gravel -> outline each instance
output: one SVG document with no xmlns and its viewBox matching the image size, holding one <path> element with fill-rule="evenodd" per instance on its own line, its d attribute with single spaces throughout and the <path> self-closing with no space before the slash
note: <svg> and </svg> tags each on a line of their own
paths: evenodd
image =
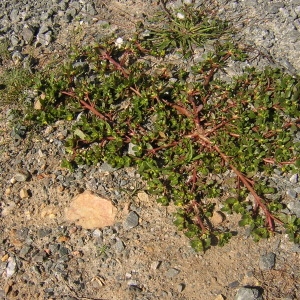
<svg viewBox="0 0 300 300">
<path fill-rule="evenodd" d="M 153 204 L 153 199 L 135 197 L 133 192 L 145 186 L 134 168 L 117 170 L 105 163 L 92 167 L 83 166 L 71 173 L 60 167 L 61 159 L 64 154 L 64 141 L 71 127 L 65 122 L 60 121 L 28 137 L 23 128 L 11 130 L 7 113 L 3 110 L 0 117 L 0 128 L 3 135 L 0 139 L 1 204 L 0 239 L 0 299 L 37 299 L 39 294 L 41 298 L 66 299 L 92 299 L 105 297 L 109 299 L 205 299 L 213 300 L 218 296 L 237 300 L 262 299 L 261 290 L 250 281 L 247 287 L 238 287 L 249 279 L 246 274 L 258 270 L 264 274 L 265 290 L 281 276 L 280 270 L 288 270 L 290 274 L 299 274 L 298 261 L 300 248 L 290 244 L 284 236 L 279 241 L 274 238 L 257 246 L 244 236 L 239 236 L 223 248 L 212 249 L 205 255 L 194 254 L 183 234 L 175 232 L 172 207 L 166 208 Z M 70 44 L 70 33 L 74 29 L 86 31 L 82 43 L 99 40 L 104 34 L 114 32 L 117 36 L 130 35 L 133 22 L 120 23 L 120 17 L 130 13 L 137 19 L 143 19 L 144 12 L 155 8 L 155 1 L 130 1 L 54 0 L 50 1 L 2 0 L 0 4 L 0 42 L 7 41 L 12 63 L 17 64 L 30 58 L 28 51 L 30 47 L 40 54 L 54 53 L 58 54 Z M 294 75 L 300 71 L 300 1 L 232 1 L 218 0 L 218 15 L 223 18 L 229 18 L 239 31 L 233 36 L 238 43 L 252 47 L 254 55 L 260 53 L 264 54 L 245 64 L 261 67 L 268 65 L 279 67 Z M 119 208 L 119 220 L 115 225 L 101 229 L 87 230 L 66 222 L 62 216 L 72 197 L 88 189 L 109 199 Z M 293 200 L 287 208 L 299 216 L 299 187 L 298 174 L 283 175 L 279 173 L 270 178 L 272 184 L 277 187 L 279 196 L 284 198 L 287 194 Z M 296 276 L 294 289 L 284 291 L 286 296 L 299 297 L 300 288 Z M 238 73 L 245 65 L 237 67 L 233 65 L 228 72 Z M 266 279 L 270 271 L 278 272 L 273 279 Z M 178 7 L 180 1 L 171 1 L 168 5 Z"/>
</svg>

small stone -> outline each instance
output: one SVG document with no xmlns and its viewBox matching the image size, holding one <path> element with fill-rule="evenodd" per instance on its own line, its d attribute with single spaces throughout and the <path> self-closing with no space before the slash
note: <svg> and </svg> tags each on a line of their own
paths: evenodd
<svg viewBox="0 0 300 300">
<path fill-rule="evenodd" d="M 297 217 L 300 218 L 300 202 L 299 200 L 297 201 L 290 201 L 287 205 L 288 209 L 294 214 L 296 214 Z"/>
<path fill-rule="evenodd" d="M 132 143 L 129 143 L 128 146 L 128 154 L 134 156 L 135 156 L 136 150 L 132 149 L 137 146 L 136 145 Z"/>
<path fill-rule="evenodd" d="M 24 241 L 28 238 L 29 232 L 29 228 L 25 227 L 21 227 L 23 228 L 18 229 L 15 233 L 16 236 L 19 240 Z"/>
<path fill-rule="evenodd" d="M 12 22 L 18 22 L 20 18 L 19 15 L 19 13 L 17 9 L 13 9 L 10 14 L 10 18 Z"/>
<path fill-rule="evenodd" d="M 121 241 L 123 240 L 117 239 L 116 244 L 114 246 L 116 250 L 116 251 L 120 253 L 121 252 L 125 249 L 125 246 L 123 242 Z"/>
<path fill-rule="evenodd" d="M 36 110 L 41 110 L 42 109 L 42 105 L 39 99 L 37 98 L 36 98 L 34 103 L 34 107 L 32 107 Z"/>
<path fill-rule="evenodd" d="M 172 278 L 176 276 L 177 276 L 180 272 L 181 271 L 175 268 L 170 268 L 167 272 L 166 276 L 169 278 Z"/>
<path fill-rule="evenodd" d="M 149 201 L 149 196 L 146 192 L 142 191 L 143 192 L 138 192 L 137 196 L 140 201 L 144 203 L 150 202 Z"/>
<path fill-rule="evenodd" d="M 40 252 L 38 253 L 32 257 L 32 261 L 38 263 L 43 263 L 45 259 L 46 256 L 45 253 L 40 253 Z"/>
<path fill-rule="evenodd" d="M 139 216 L 136 212 L 132 211 L 128 214 L 128 215 L 123 225 L 126 230 L 132 229 L 133 228 L 137 226 L 138 226 L 139 222 Z"/>
<path fill-rule="evenodd" d="M 101 235 L 103 235 L 101 230 L 97 229 L 95 229 L 92 234 L 94 238 L 99 238 L 103 236 Z"/>
<path fill-rule="evenodd" d="M 45 24 L 41 25 L 41 26 L 39 30 L 38 34 L 42 34 L 47 32 L 48 30 L 49 32 L 49 28 L 48 25 Z"/>
<path fill-rule="evenodd" d="M 60 243 L 64 243 L 69 241 L 70 239 L 70 237 L 65 235 L 63 235 L 59 237 L 58 236 L 57 241 Z"/>
<path fill-rule="evenodd" d="M 28 253 L 30 252 L 31 248 L 30 246 L 26 245 L 25 246 L 24 245 L 20 251 L 19 255 L 20 257 L 25 258 Z"/>
<path fill-rule="evenodd" d="M 261 293 L 259 289 L 255 287 L 243 287 L 239 289 L 235 297 L 235 300 L 261 300 L 263 299 L 261 295 Z"/>
<path fill-rule="evenodd" d="M 297 197 L 297 192 L 295 190 L 291 189 L 289 190 L 287 190 L 286 193 L 287 196 L 293 199 L 296 199 Z"/>
<path fill-rule="evenodd" d="M 225 218 L 224 214 L 219 211 L 214 211 L 213 213 L 213 217 L 212 215 L 211 220 L 212 224 L 216 226 L 221 224 L 225 219 Z"/>
<path fill-rule="evenodd" d="M 12 59 L 15 65 L 17 65 L 23 60 L 23 56 L 19 51 L 15 51 L 12 55 Z"/>
<path fill-rule="evenodd" d="M 111 201 L 98 196 L 89 191 L 85 191 L 85 192 L 73 198 L 70 207 L 65 210 L 65 219 L 70 222 L 73 222 L 77 225 L 79 225 L 86 229 L 102 228 L 106 226 L 110 226 L 114 224 L 115 220 L 115 216 L 118 210 L 112 205 Z"/>
<path fill-rule="evenodd" d="M 221 294 L 217 296 L 214 300 L 225 300 L 224 296 Z"/>
<path fill-rule="evenodd" d="M 151 269 L 154 270 L 158 269 L 160 267 L 161 263 L 161 261 L 155 261 L 151 263 Z"/>
<path fill-rule="evenodd" d="M 39 229 L 37 233 L 37 234 L 39 238 L 43 238 L 51 234 L 52 230 L 51 228 L 41 228 L 43 229 Z"/>
<path fill-rule="evenodd" d="M 229 289 L 230 288 L 236 288 L 240 285 L 239 281 L 234 281 L 228 284 Z"/>
<path fill-rule="evenodd" d="M 16 261 L 14 257 L 9 257 L 8 259 L 8 263 L 6 269 L 6 277 L 9 278 L 13 276 L 16 272 L 17 270 L 17 266 Z"/>
<path fill-rule="evenodd" d="M 29 197 L 28 191 L 26 189 L 22 188 L 19 193 L 21 199 L 24 199 Z"/>
<path fill-rule="evenodd" d="M 20 172 L 17 172 L 14 177 L 15 180 L 19 182 L 26 182 L 24 181 L 28 180 L 29 176 L 30 176 L 28 172 L 24 171 Z"/>
<path fill-rule="evenodd" d="M 261 270 L 269 270 L 273 269 L 275 265 L 275 261 L 276 255 L 273 253 L 271 252 L 261 256 L 260 258 L 259 265 Z"/>
<path fill-rule="evenodd" d="M 31 43 L 34 37 L 34 34 L 31 28 L 28 27 L 24 27 L 22 33 L 23 38 L 26 43 L 29 44 Z"/>
<path fill-rule="evenodd" d="M 290 179 L 290 182 L 295 184 L 298 183 L 298 174 L 294 174 L 290 177 L 289 181 Z"/>
<path fill-rule="evenodd" d="M 11 194 L 11 188 L 6 188 L 5 193 L 6 197 L 7 196 Z"/>
<path fill-rule="evenodd" d="M 59 252 L 60 257 L 61 257 L 65 256 L 69 254 L 69 249 L 65 247 L 60 247 Z"/>
<path fill-rule="evenodd" d="M 37 40 L 35 44 L 36 47 L 40 45 L 44 46 L 48 46 L 50 43 L 52 39 L 52 32 L 50 31 L 45 32 L 47 33 L 39 33 L 37 36 Z"/>
<path fill-rule="evenodd" d="M 179 285 L 178 283 L 177 289 L 180 294 L 184 289 L 185 287 L 185 284 L 181 283 Z"/>
</svg>

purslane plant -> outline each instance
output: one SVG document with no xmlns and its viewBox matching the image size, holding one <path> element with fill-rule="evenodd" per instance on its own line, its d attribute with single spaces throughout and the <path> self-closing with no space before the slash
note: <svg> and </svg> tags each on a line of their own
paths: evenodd
<svg viewBox="0 0 300 300">
<path fill-rule="evenodd" d="M 146 38 L 137 38 L 120 46 L 109 40 L 98 45 L 77 51 L 60 76 L 41 78 L 35 88 L 44 96 L 40 99 L 42 110 L 28 113 L 28 120 L 34 120 L 46 125 L 59 119 L 74 120 L 72 133 L 65 144 L 69 157 L 62 164 L 72 170 L 79 164 L 93 165 L 104 161 L 117 168 L 136 165 L 142 177 L 148 182 L 148 192 L 157 195 L 157 202 L 167 206 L 172 200 L 178 207 L 174 222 L 191 240 L 191 244 L 195 250 L 202 251 L 215 244 L 224 245 L 232 235 L 232 229 L 213 225 L 211 220 L 216 204 L 215 199 L 227 193 L 228 197 L 222 204 L 224 212 L 242 214 L 240 225 L 249 226 L 255 240 L 269 236 L 276 230 L 285 230 L 293 241 L 300 243 L 300 222 L 298 217 L 282 214 L 283 203 L 279 201 L 270 201 L 263 195 L 275 192 L 270 187 L 256 184 L 255 176 L 258 172 L 271 173 L 275 167 L 286 171 L 297 170 L 300 165 L 299 154 L 300 144 L 293 141 L 295 134 L 299 129 L 299 78 L 294 78 L 278 70 L 267 69 L 262 71 L 247 68 L 243 75 L 226 82 L 216 79 L 214 75 L 225 67 L 229 59 L 244 60 L 247 55 L 231 42 L 215 42 L 214 51 L 187 70 L 167 63 L 152 63 L 151 54 L 157 59 L 166 53 Z M 238 187 L 227 191 L 216 181 L 212 179 L 211 174 L 223 174 L 230 169 L 238 183 Z M 252 195 L 254 201 L 245 201 L 246 191 Z M 164 50 L 172 51 L 179 45 L 171 45 Z"/>
</svg>

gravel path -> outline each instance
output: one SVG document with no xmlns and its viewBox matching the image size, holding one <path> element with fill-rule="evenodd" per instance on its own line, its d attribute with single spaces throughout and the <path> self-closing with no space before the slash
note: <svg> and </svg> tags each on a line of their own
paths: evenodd
<svg viewBox="0 0 300 300">
<path fill-rule="evenodd" d="M 69 132 L 69 123 L 59 122 L 26 136 L 22 135 L 22 128 L 11 130 L 9 116 L 9 107 L 3 107 L 0 113 L 0 213 L 0 299 L 136 299 L 238 300 L 267 299 L 299 299 L 299 258 L 300 248 L 288 242 L 286 236 L 278 236 L 255 244 L 242 228 L 227 246 L 220 248 L 213 248 L 205 254 L 197 254 L 190 248 L 186 239 L 172 224 L 173 207 L 159 207 L 143 190 L 146 186 L 134 169 L 115 170 L 105 164 L 94 167 L 81 167 L 72 174 L 60 167 L 64 151 L 64 141 Z M 12 59 L 20 59 L 25 62 L 30 57 L 38 58 L 40 66 L 50 59 L 49 53 L 62 58 L 72 43 L 90 43 L 113 31 L 117 36 L 130 35 L 134 28 L 134 23 L 159 8 L 157 1 L 130 1 L 54 0 L 50 1 L 2 0 L 0 4 L 0 43 L 7 41 Z M 218 0 L 218 15 L 231 20 L 240 29 L 234 37 L 240 44 L 252 46 L 255 52 L 265 54 L 248 63 L 261 67 L 271 65 L 283 68 L 292 75 L 300 72 L 300 1 L 232 1 Z M 86 229 L 65 220 L 65 209 L 70 206 L 73 197 L 87 190 L 92 191 L 111 200 L 118 210 L 116 223 L 103 229 Z M 289 197 L 291 210 L 300 217 L 300 189 L 298 175 L 273 174 L 272 180 L 283 197 Z M 179 2 L 171 1 L 168 6 L 178 7 Z M 238 218 L 234 217 L 226 222 L 238 223 Z M 200 5 L 202 1 L 195 1 Z"/>
</svg>

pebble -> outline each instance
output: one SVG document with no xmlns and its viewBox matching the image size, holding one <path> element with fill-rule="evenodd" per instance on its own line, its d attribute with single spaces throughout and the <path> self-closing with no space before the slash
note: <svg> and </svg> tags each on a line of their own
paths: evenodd
<svg viewBox="0 0 300 300">
<path fill-rule="evenodd" d="M 139 225 L 139 216 L 136 212 L 132 211 L 127 215 L 126 219 L 123 224 L 124 229 L 129 230 Z"/>
<path fill-rule="evenodd" d="M 185 288 L 185 284 L 181 283 L 177 285 L 177 290 L 180 294 Z"/>
<path fill-rule="evenodd" d="M 30 176 L 30 174 L 28 172 L 24 171 L 20 172 L 15 173 L 14 178 L 16 181 L 20 182 L 24 182 L 28 180 Z"/>
<path fill-rule="evenodd" d="M 272 252 L 265 254 L 260 257 L 259 266 L 261 270 L 270 270 L 274 268 L 275 267 L 275 263 L 276 255 L 273 253 Z"/>
<path fill-rule="evenodd" d="M 298 174 L 294 174 L 290 177 L 289 181 L 290 179 L 290 182 L 295 184 L 298 183 Z"/>
<path fill-rule="evenodd" d="M 215 211 L 214 210 L 213 215 L 210 220 L 211 220 L 212 224 L 216 226 L 221 224 L 225 219 L 225 217 L 223 213 L 219 211 Z"/>
<path fill-rule="evenodd" d="M 228 284 L 229 289 L 230 288 L 237 288 L 240 284 L 240 282 L 238 281 L 234 281 Z"/>
<path fill-rule="evenodd" d="M 168 278 L 172 278 L 176 276 L 180 273 L 180 270 L 179 270 L 175 268 L 171 268 L 167 271 L 166 275 Z"/>
<path fill-rule="evenodd" d="M 287 205 L 288 208 L 294 215 L 295 213 L 297 217 L 300 218 L 300 200 L 295 200 L 297 201 L 290 201 Z"/>
<path fill-rule="evenodd" d="M 29 194 L 27 189 L 22 188 L 19 193 L 21 199 L 24 199 L 29 197 Z"/>
<path fill-rule="evenodd" d="M 120 253 L 121 252 L 125 249 L 125 245 L 124 245 L 123 241 L 118 238 L 114 246 L 115 246 L 116 251 Z"/>
<path fill-rule="evenodd" d="M 23 246 L 19 253 L 20 257 L 25 258 L 27 255 L 31 250 L 32 249 L 31 246 L 26 245 L 24 246 Z"/>
<path fill-rule="evenodd" d="M 52 230 L 51 228 L 41 228 L 43 229 L 39 229 L 37 233 L 39 238 L 43 238 L 51 234 Z"/>
<path fill-rule="evenodd" d="M 286 191 L 286 195 L 291 198 L 294 199 L 298 198 L 297 197 L 297 193 L 294 189 L 290 189 Z"/>
<path fill-rule="evenodd" d="M 17 265 L 16 261 L 14 257 L 10 257 L 9 256 L 7 265 L 6 270 L 6 277 L 8 278 L 12 277 L 16 272 L 17 270 Z"/>
<path fill-rule="evenodd" d="M 239 289 L 235 297 L 235 300 L 263 300 L 261 293 L 259 288 L 255 287 L 243 287 Z"/>
<path fill-rule="evenodd" d="M 154 270 L 158 269 L 160 267 L 161 263 L 161 261 L 155 261 L 151 263 L 151 269 Z"/>
</svg>

